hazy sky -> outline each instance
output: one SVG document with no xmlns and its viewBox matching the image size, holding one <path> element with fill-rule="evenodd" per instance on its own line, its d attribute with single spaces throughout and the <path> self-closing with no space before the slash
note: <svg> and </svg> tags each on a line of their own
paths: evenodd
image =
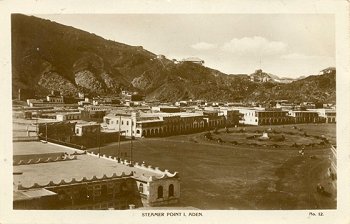
<svg viewBox="0 0 350 224">
<path fill-rule="evenodd" d="M 187 57 L 194 56 L 205 59 L 205 65 L 229 74 L 245 73 L 250 74 L 256 69 L 261 67 L 264 71 L 284 77 L 298 77 L 302 75 L 314 75 L 324 68 L 335 65 L 335 23 L 334 16 L 330 14 L 193 14 L 98 14 L 91 15 L 85 14 L 68 15 L 64 13 L 59 15 L 36 15 L 36 16 L 91 32 L 108 39 L 131 45 L 141 45 L 146 49 L 157 54 L 164 54 L 167 58 L 180 60 Z"/>
</svg>

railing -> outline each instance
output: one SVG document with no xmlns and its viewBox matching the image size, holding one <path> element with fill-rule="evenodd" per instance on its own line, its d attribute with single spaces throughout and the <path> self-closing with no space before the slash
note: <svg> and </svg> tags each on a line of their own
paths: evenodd
<svg viewBox="0 0 350 224">
<path fill-rule="evenodd" d="M 335 146 L 332 145 L 331 147 L 331 151 L 332 151 L 334 157 L 336 157 L 336 153 L 337 155 Z"/>
<path fill-rule="evenodd" d="M 66 146 L 78 149 L 84 149 L 86 148 L 82 145 L 79 145 L 72 143 L 67 142 L 55 139 L 43 137 L 41 136 L 40 135 L 39 140 L 42 140 L 58 144 L 65 146 Z"/>
<path fill-rule="evenodd" d="M 38 137 L 36 136 L 15 136 L 17 137 L 13 137 L 12 141 L 15 142 L 22 142 L 37 141 L 38 139 Z"/>
</svg>

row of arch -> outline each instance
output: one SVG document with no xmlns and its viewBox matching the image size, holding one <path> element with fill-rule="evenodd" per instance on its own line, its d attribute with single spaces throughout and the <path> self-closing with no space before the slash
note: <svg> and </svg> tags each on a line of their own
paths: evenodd
<svg viewBox="0 0 350 224">
<path fill-rule="evenodd" d="M 334 117 L 329 117 L 327 118 L 326 119 L 326 123 L 335 123 L 336 122 L 336 118 Z"/>
<path fill-rule="evenodd" d="M 170 126 L 159 127 L 149 128 L 142 128 L 142 134 L 140 129 L 136 129 L 136 134 L 145 137 L 160 136 L 164 136 L 174 134 L 190 133 L 192 132 L 199 131 L 203 130 L 208 127 L 216 127 L 224 125 L 224 120 L 218 120 L 214 121 L 210 121 L 207 126 L 205 121 L 199 122 L 195 122 L 191 124 L 186 124 Z"/>
<path fill-rule="evenodd" d="M 89 188 L 85 186 L 83 186 L 76 190 L 64 190 L 66 189 L 52 190 L 58 193 L 59 200 L 63 203 L 67 202 L 70 203 L 83 203 L 86 201 L 90 201 L 90 200 L 94 201 L 97 198 L 106 198 L 111 196 L 115 198 L 118 194 L 127 192 L 128 190 L 127 184 L 123 181 L 122 183 L 114 185 L 113 189 L 108 189 L 107 185 L 106 184 L 102 184 L 99 188 L 93 187 Z"/>
<path fill-rule="evenodd" d="M 259 124 L 285 124 L 292 123 L 292 120 L 287 118 L 275 118 L 273 119 L 259 119 Z"/>
<path fill-rule="evenodd" d="M 161 184 L 159 187 L 158 185 L 157 192 L 157 199 L 165 198 L 164 197 L 164 188 Z M 168 187 L 168 197 L 173 197 L 175 194 L 175 188 L 173 184 L 170 184 Z M 144 193 L 145 187 L 143 183 L 140 183 L 138 189 L 140 193 Z"/>
<path fill-rule="evenodd" d="M 157 193 L 157 199 L 163 198 L 164 196 L 164 190 L 163 186 L 158 186 Z M 174 185 L 172 184 L 170 184 L 168 188 L 168 197 L 173 197 L 174 195 Z"/>
<path fill-rule="evenodd" d="M 273 118 L 263 119 L 259 118 L 259 125 L 270 124 L 289 124 L 306 123 L 315 123 L 322 122 L 322 119 L 316 118 L 309 118 L 303 117 L 305 118 L 277 118 L 271 119 Z M 327 121 L 330 122 L 335 122 L 335 118 L 334 121 Z"/>
<path fill-rule="evenodd" d="M 159 187 L 158 185 L 157 192 L 157 199 L 160 199 L 164 197 L 164 187 L 160 185 Z M 174 193 L 175 189 L 173 184 L 170 184 L 168 187 L 168 197 L 173 197 L 175 192 Z M 144 193 L 144 184 L 142 183 L 140 183 L 138 189 L 140 193 Z"/>
<path fill-rule="evenodd" d="M 196 125 L 192 125 L 194 126 L 183 126 L 185 127 L 179 126 L 181 127 L 175 126 L 171 127 L 167 128 L 168 127 L 163 127 L 144 129 L 142 131 L 142 136 L 146 137 L 153 136 L 160 136 L 174 134 L 186 133 L 188 132 L 201 130 L 205 128 L 203 124 L 202 126 Z M 140 130 L 137 130 L 136 133 L 139 134 L 140 134 Z"/>
</svg>

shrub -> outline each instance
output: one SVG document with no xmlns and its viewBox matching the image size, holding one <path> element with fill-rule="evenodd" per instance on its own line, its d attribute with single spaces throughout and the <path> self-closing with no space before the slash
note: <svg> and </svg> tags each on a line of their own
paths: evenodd
<svg viewBox="0 0 350 224">
<path fill-rule="evenodd" d="M 231 141 L 231 144 L 236 145 L 239 143 L 236 141 Z"/>
<path fill-rule="evenodd" d="M 220 138 L 218 138 L 217 141 L 219 143 L 223 143 L 224 141 Z"/>
<path fill-rule="evenodd" d="M 296 148 L 300 146 L 296 143 L 295 143 L 291 146 Z"/>
</svg>

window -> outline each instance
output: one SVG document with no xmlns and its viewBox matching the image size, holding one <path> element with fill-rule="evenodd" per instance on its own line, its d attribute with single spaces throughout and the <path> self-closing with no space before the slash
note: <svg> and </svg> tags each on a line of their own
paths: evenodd
<svg viewBox="0 0 350 224">
<path fill-rule="evenodd" d="M 144 184 L 140 183 L 139 188 L 139 192 L 143 193 L 143 188 L 144 190 L 143 186 L 143 185 Z"/>
<path fill-rule="evenodd" d="M 163 188 L 164 187 L 160 186 L 158 188 L 158 194 L 157 198 L 160 199 L 158 198 L 163 198 Z"/>
<path fill-rule="evenodd" d="M 129 125 L 129 121 L 127 121 L 126 125 Z"/>
<path fill-rule="evenodd" d="M 83 201 L 83 200 L 87 200 L 89 199 L 89 195 L 86 187 L 82 187 L 80 190 L 79 195 L 79 199 Z"/>
<path fill-rule="evenodd" d="M 171 184 L 169 186 L 169 197 L 174 196 L 174 186 L 175 185 Z"/>
<path fill-rule="evenodd" d="M 102 185 L 101 190 L 101 195 L 102 197 L 106 197 L 107 195 L 107 186 L 106 185 Z"/>
<path fill-rule="evenodd" d="M 137 130 L 136 133 L 139 134 L 140 134 L 140 130 Z"/>
<path fill-rule="evenodd" d="M 124 181 L 120 186 L 120 191 L 124 192 L 128 190 L 127 187 L 126 183 Z"/>
</svg>

